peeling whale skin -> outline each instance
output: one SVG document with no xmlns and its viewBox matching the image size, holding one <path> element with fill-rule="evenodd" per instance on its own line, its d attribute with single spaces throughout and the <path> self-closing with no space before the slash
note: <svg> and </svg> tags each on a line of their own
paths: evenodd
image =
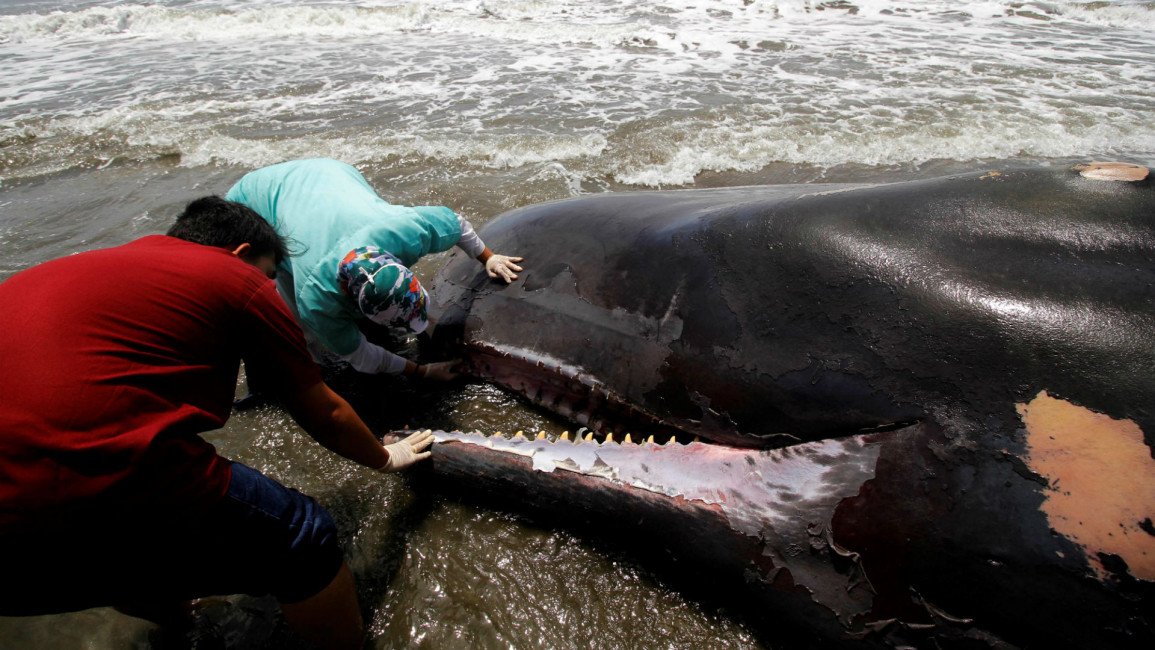
<svg viewBox="0 0 1155 650">
<path fill-rule="evenodd" d="M 524 441 L 442 434 L 434 448 L 433 473 L 541 519 L 561 511 L 594 527 L 645 534 L 657 548 L 741 585 L 755 628 L 786 622 L 827 642 L 852 646 L 1112 648 L 1155 648 L 1155 263 L 1155 188 L 1144 167 L 1094 163 L 1076 168 L 1007 169 L 895 184 L 775 186 L 597 195 L 521 208 L 492 220 L 478 233 L 492 249 L 526 257 L 526 269 L 512 285 L 490 281 L 471 259 L 450 259 L 435 279 L 439 333 L 460 338 L 475 373 L 604 434 L 655 435 L 669 445 Z M 708 442 L 680 445 L 690 435 Z"/>
</svg>

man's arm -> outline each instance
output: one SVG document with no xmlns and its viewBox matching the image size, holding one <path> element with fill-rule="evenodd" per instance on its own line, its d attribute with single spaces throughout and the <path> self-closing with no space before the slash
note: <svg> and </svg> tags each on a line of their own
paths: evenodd
<svg viewBox="0 0 1155 650">
<path fill-rule="evenodd" d="M 388 459 L 388 454 L 378 440 L 346 401 L 321 381 L 301 390 L 291 391 L 285 397 L 284 403 L 291 415 L 311 437 L 330 450 L 344 457 L 374 469 L 384 466 Z"/>
<path fill-rule="evenodd" d="M 293 417 L 311 437 L 330 450 L 342 456 L 378 471 L 387 472 L 398 471 L 430 456 L 426 450 L 434 441 L 430 432 L 418 432 L 400 441 L 383 447 L 347 402 L 333 391 L 322 381 L 302 390 L 290 392 L 287 407 Z"/>
<path fill-rule="evenodd" d="M 370 342 L 362 335 L 361 344 L 353 354 L 340 356 L 357 371 L 369 374 L 399 374 L 442 381 L 449 381 L 456 378 L 460 373 L 454 368 L 459 364 L 460 360 L 420 364 L 404 358 Z"/>
<path fill-rule="evenodd" d="M 370 374 L 412 374 L 408 360 L 368 341 L 362 333 L 360 343 L 354 352 L 339 356 L 359 372 Z"/>
<path fill-rule="evenodd" d="M 271 283 L 267 282 L 251 297 L 245 313 L 249 317 L 240 331 L 247 340 L 244 346 L 246 367 L 251 379 L 261 377 L 266 385 L 275 387 L 291 415 L 309 435 L 331 451 L 368 467 L 385 471 L 395 471 L 429 456 L 428 452 L 422 453 L 432 442 L 432 435 L 413 436 L 384 448 L 348 403 L 324 383 L 317 368 L 306 350 L 301 331 Z"/>
</svg>

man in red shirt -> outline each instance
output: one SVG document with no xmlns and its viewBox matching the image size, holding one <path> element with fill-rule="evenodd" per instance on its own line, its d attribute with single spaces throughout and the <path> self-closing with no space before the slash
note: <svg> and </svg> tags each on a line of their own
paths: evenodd
<svg viewBox="0 0 1155 650">
<path fill-rule="evenodd" d="M 208 594 L 271 593 L 277 596 L 289 625 L 323 647 L 361 647 L 363 628 L 352 580 L 330 517 L 315 501 L 221 455 L 197 434 L 221 427 L 229 416 L 241 359 L 252 378 L 276 389 L 293 418 L 318 442 L 344 457 L 382 471 L 395 471 L 426 457 L 431 437 L 421 433 L 384 448 L 347 403 L 325 384 L 305 347 L 302 334 L 270 280 L 286 249 L 269 223 L 247 207 L 212 196 L 192 202 L 166 236 L 151 236 L 117 247 L 61 258 L 18 273 L 0 287 L 0 615 L 34 615 L 111 605 L 156 620 L 159 603 L 177 603 Z"/>
</svg>

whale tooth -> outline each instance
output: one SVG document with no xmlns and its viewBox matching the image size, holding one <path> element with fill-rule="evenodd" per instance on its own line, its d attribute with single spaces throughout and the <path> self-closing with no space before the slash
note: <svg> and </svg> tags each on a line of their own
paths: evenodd
<svg viewBox="0 0 1155 650">
<path fill-rule="evenodd" d="M 611 443 L 614 441 L 612 432 L 608 432 L 606 435 L 604 443 Z"/>
<path fill-rule="evenodd" d="M 623 444 L 632 444 L 632 440 L 630 434 L 626 433 L 623 440 Z"/>
<path fill-rule="evenodd" d="M 584 439 L 585 441 L 589 441 L 593 439 L 593 433 L 592 431 L 588 433 L 587 433 Z"/>
<path fill-rule="evenodd" d="M 650 435 L 646 440 L 647 443 L 654 443 L 654 436 L 652 435 Z"/>
<path fill-rule="evenodd" d="M 539 431 L 536 438 L 538 439 L 542 439 L 546 438 L 546 435 L 544 431 Z"/>
<path fill-rule="evenodd" d="M 700 438 L 699 436 L 695 436 L 693 442 L 698 443 L 696 442 L 700 442 Z"/>
<path fill-rule="evenodd" d="M 517 431 L 514 436 L 515 439 L 520 438 L 524 438 L 524 432 L 522 431 Z"/>
<path fill-rule="evenodd" d="M 559 436 L 559 440 L 569 440 L 569 432 L 567 431 L 563 431 L 561 435 Z"/>
</svg>

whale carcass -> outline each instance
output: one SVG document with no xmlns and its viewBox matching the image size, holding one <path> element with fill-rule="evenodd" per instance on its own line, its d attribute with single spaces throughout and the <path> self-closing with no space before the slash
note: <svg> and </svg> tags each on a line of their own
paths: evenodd
<svg viewBox="0 0 1155 650">
<path fill-rule="evenodd" d="M 525 273 L 512 285 L 490 281 L 471 259 L 450 259 L 435 279 L 439 336 L 460 342 L 474 372 L 598 433 L 598 440 L 513 439 L 441 432 L 431 471 L 476 495 L 493 494 L 506 506 L 556 523 L 643 535 L 654 549 L 742 593 L 748 620 L 796 626 L 825 645 L 951 647 L 1150 647 L 1155 638 L 1155 379 L 1155 189 L 1145 167 L 1122 164 L 1091 164 L 1068 168 L 1002 169 L 894 184 L 773 186 L 595 195 L 520 208 L 490 221 L 479 233 L 493 249 L 528 257 Z"/>
</svg>

